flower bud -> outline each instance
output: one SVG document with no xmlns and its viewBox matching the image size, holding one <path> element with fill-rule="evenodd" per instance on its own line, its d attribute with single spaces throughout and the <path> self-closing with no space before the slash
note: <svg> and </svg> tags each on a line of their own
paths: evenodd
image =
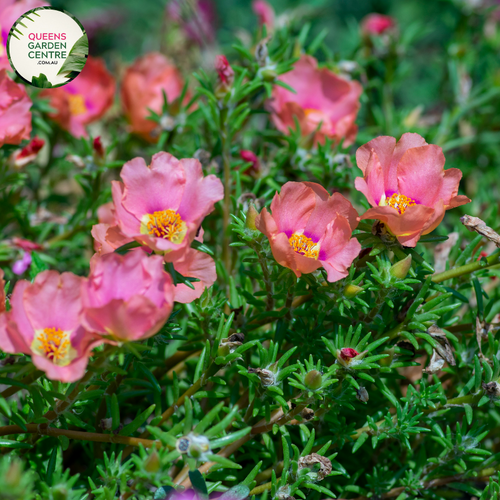
<svg viewBox="0 0 500 500">
<path fill-rule="evenodd" d="M 230 337 L 222 339 L 221 340 L 218 350 L 218 355 L 223 357 L 233 353 L 239 346 L 241 346 L 244 340 L 244 334 L 240 333 L 234 333 Z"/>
<path fill-rule="evenodd" d="M 234 81 L 234 71 L 230 65 L 227 59 L 224 55 L 217 55 L 215 63 L 215 69 L 218 75 L 218 82 L 215 93 L 217 98 L 222 98 L 225 96 L 232 86 Z"/>
<path fill-rule="evenodd" d="M 230 65 L 227 59 L 224 55 L 219 55 L 216 57 L 215 68 L 219 78 L 219 83 L 230 86 L 234 80 L 234 71 Z"/>
<path fill-rule="evenodd" d="M 250 204 L 246 215 L 246 226 L 247 228 L 252 230 L 256 230 L 256 224 L 255 226 L 256 217 L 258 216 L 258 212 L 253 204 Z"/>
<path fill-rule="evenodd" d="M 39 152 L 43 147 L 45 143 L 44 140 L 37 137 L 34 137 L 25 147 L 20 150 L 14 153 L 11 160 L 16 168 L 21 168 L 35 160 Z"/>
<path fill-rule="evenodd" d="M 344 288 L 343 293 L 343 295 L 347 298 L 353 298 L 362 291 L 363 291 L 363 288 L 356 285 L 350 284 L 349 284 Z"/>
<path fill-rule="evenodd" d="M 240 150 L 240 157 L 246 162 L 251 163 L 251 165 L 243 170 L 242 169 L 242 173 L 247 175 L 256 176 L 260 171 L 260 163 L 258 157 L 252 151 L 246 150 Z"/>
<path fill-rule="evenodd" d="M 405 279 L 408 273 L 411 266 L 412 260 L 411 254 L 404 259 L 399 261 L 392 266 L 389 271 L 392 276 L 399 279 Z"/>
<path fill-rule="evenodd" d="M 482 386 L 483 389 L 488 396 L 499 397 L 500 395 L 500 385 L 497 381 L 493 381 L 488 383 L 483 383 Z"/>
<path fill-rule="evenodd" d="M 355 349 L 351 348 L 342 348 L 340 351 L 340 357 L 345 361 L 349 360 L 355 357 L 359 354 Z"/>
<path fill-rule="evenodd" d="M 369 396 L 368 392 L 365 387 L 361 387 L 357 390 L 356 394 L 356 398 L 361 402 L 365 403 L 369 400 Z"/>
<path fill-rule="evenodd" d="M 248 372 L 257 374 L 257 375 L 261 381 L 262 386 L 267 387 L 276 385 L 276 373 L 268 369 L 264 369 L 258 368 L 255 369 L 249 366 Z"/>
<path fill-rule="evenodd" d="M 375 36 L 379 36 L 386 32 L 395 28 L 396 24 L 395 20 L 392 17 L 376 13 L 373 13 L 368 15 L 362 20 L 361 25 L 361 30 L 363 35 L 367 36 L 371 35 Z"/>
<path fill-rule="evenodd" d="M 210 449 L 210 443 L 207 437 L 201 435 L 197 435 L 190 433 L 186 436 L 182 437 L 177 440 L 176 447 L 179 452 L 183 454 L 186 453 L 189 457 L 203 460 L 205 455 Z"/>
<path fill-rule="evenodd" d="M 308 388 L 314 391 L 318 389 L 322 386 L 322 375 L 319 371 L 315 370 L 310 370 L 306 375 L 304 379 L 304 385 Z"/>
<path fill-rule="evenodd" d="M 157 451 L 155 449 L 152 454 L 148 457 L 144 465 L 144 469 L 148 472 L 152 472 L 153 473 L 157 472 L 160 468 L 160 458 Z"/>
<path fill-rule="evenodd" d="M 261 75 L 264 81 L 270 82 L 274 82 L 278 75 L 278 74 L 274 68 L 275 67 L 265 67 L 260 71 L 260 75 Z"/>
<path fill-rule="evenodd" d="M 307 408 L 304 408 L 300 414 L 300 415 L 304 420 L 308 421 L 312 419 L 315 415 L 315 411 L 310 408 L 306 407 Z"/>
<path fill-rule="evenodd" d="M 298 465 L 298 471 L 305 468 L 312 469 L 307 475 L 312 481 L 321 481 L 325 477 L 329 475 L 332 471 L 332 465 L 330 460 L 326 457 L 320 455 L 316 453 L 312 453 L 312 454 L 299 458 Z"/>
<path fill-rule="evenodd" d="M 93 148 L 96 156 L 100 159 L 104 158 L 105 154 L 105 150 L 102 144 L 102 142 L 100 136 L 98 136 L 94 138 L 93 143 Z"/>
</svg>

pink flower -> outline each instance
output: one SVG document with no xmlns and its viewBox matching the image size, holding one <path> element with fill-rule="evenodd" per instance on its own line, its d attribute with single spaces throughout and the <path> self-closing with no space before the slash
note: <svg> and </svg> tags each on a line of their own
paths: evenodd
<svg viewBox="0 0 500 500">
<path fill-rule="evenodd" d="M 356 178 L 355 183 L 356 189 L 364 194 L 372 207 L 363 215 L 361 219 L 377 219 L 384 223 L 403 246 L 414 247 L 421 236 L 430 233 L 440 224 L 446 210 L 471 202 L 466 196 L 457 195 L 462 172 L 455 168 L 444 170 L 445 159 L 441 147 L 434 145 L 428 145 L 422 137 L 415 133 L 405 133 L 396 145 L 396 138 L 385 136 L 376 138 L 359 148 L 356 154 L 357 164 L 365 176 Z"/>
<path fill-rule="evenodd" d="M 83 324 L 90 330 L 111 338 L 111 343 L 131 341 L 147 338 L 157 333 L 172 312 L 174 292 L 171 277 L 163 268 L 163 260 L 161 256 L 148 256 L 144 251 L 135 251 L 122 255 L 112 253 L 99 257 L 93 257 L 91 264 L 91 272 L 82 289 L 83 315 Z"/>
<path fill-rule="evenodd" d="M 136 60 L 126 71 L 123 80 L 121 90 L 121 97 L 124 110 L 130 122 L 130 130 L 153 142 L 157 141 L 159 136 L 153 133 L 158 124 L 148 118 L 152 110 L 161 116 L 164 104 L 163 91 L 165 91 L 169 105 L 181 95 L 184 86 L 184 82 L 178 69 L 162 54 L 154 52 L 145 55 Z"/>
<path fill-rule="evenodd" d="M 6 46 L 8 35 L 12 26 L 16 22 L 19 17 L 28 11 L 35 8 L 49 5 L 48 3 L 38 0 L 0 0 L 0 69 L 11 69 L 7 54 Z"/>
<path fill-rule="evenodd" d="M 304 273 L 310 273 L 322 267 L 327 271 L 328 281 L 335 282 L 348 275 L 348 269 L 362 248 L 356 238 L 351 238 L 352 232 L 357 226 L 360 217 L 350 203 L 339 192 L 330 196 L 326 190 L 318 184 L 309 182 L 287 182 L 282 188 L 280 194 L 276 193 L 271 204 L 272 216 L 265 207 L 256 219 L 256 228 L 269 238 L 273 255 L 279 264 L 289 268 L 299 277 Z"/>
<path fill-rule="evenodd" d="M 344 146 L 352 145 L 357 133 L 357 127 L 354 123 L 360 106 L 359 99 L 362 92 L 362 88 L 359 82 L 347 80 L 337 75 L 327 68 L 318 68 L 316 59 L 304 54 L 295 65 L 293 70 L 280 76 L 281 80 L 296 90 L 296 94 L 276 84 L 273 89 L 273 97 L 268 105 L 272 114 L 272 119 L 275 125 L 282 133 L 289 134 L 289 128 L 295 128 L 295 118 L 298 120 L 302 135 L 307 136 L 314 133 L 313 141 L 323 143 L 326 137 L 339 141 L 344 138 Z"/>
<path fill-rule="evenodd" d="M 38 154 L 43 147 L 45 142 L 42 138 L 34 137 L 28 144 L 28 145 L 13 154 L 13 162 L 15 167 L 21 168 L 33 162 L 36 158 Z"/>
<path fill-rule="evenodd" d="M 175 302 L 185 303 L 189 303 L 201 296 L 205 289 L 213 285 L 217 277 L 214 260 L 206 253 L 190 248 L 179 258 L 173 263 L 175 270 L 183 276 L 200 279 L 200 281 L 192 283 L 195 288 L 194 290 L 183 284 L 176 284 L 174 291 L 174 298 Z"/>
<path fill-rule="evenodd" d="M 143 158 L 136 158 L 126 163 L 121 172 L 123 183 L 113 180 L 112 189 L 116 221 L 121 232 L 125 237 L 133 239 L 157 252 L 165 252 L 165 259 L 172 262 L 180 257 L 192 243 L 204 218 L 214 209 L 214 204 L 223 198 L 223 187 L 221 181 L 213 175 L 203 176 L 200 161 L 193 159 L 178 159 L 167 153 L 161 152 L 153 155 L 151 165 L 147 166 Z"/>
<path fill-rule="evenodd" d="M 46 372 L 48 378 L 65 382 L 75 382 L 83 376 L 92 348 L 101 342 L 81 326 L 80 319 L 82 310 L 81 299 L 81 286 L 83 279 L 71 273 L 60 274 L 55 271 L 43 271 L 37 275 L 33 283 L 23 280 L 17 282 L 10 301 L 12 310 L 0 316 L 0 348 L 9 353 L 22 353 L 31 355 L 33 363 L 37 368 Z"/>
<path fill-rule="evenodd" d="M 361 22 L 361 31 L 366 35 L 380 35 L 393 28 L 396 26 L 396 22 L 392 17 L 375 13 L 373 13 L 366 16 Z"/>
<path fill-rule="evenodd" d="M 18 144 L 25 139 L 29 139 L 31 130 L 31 114 L 30 110 L 32 103 L 27 94 L 23 85 L 16 83 L 8 77 L 6 69 L 4 69 L 0 71 L 0 147 L 5 144 Z"/>
<path fill-rule="evenodd" d="M 58 111 L 54 114 L 50 115 L 61 127 L 68 131 L 76 137 L 87 137 L 86 126 L 100 119 L 113 104 L 115 91 L 115 82 L 102 60 L 89 56 L 82 72 L 71 82 L 61 87 L 42 90 L 40 96 L 50 98 L 50 106 Z"/>
<path fill-rule="evenodd" d="M 265 24 L 268 30 L 272 30 L 274 27 L 274 23 L 275 13 L 273 7 L 269 3 L 264 0 L 253 0 L 252 4 L 252 8 L 254 12 L 258 17 L 260 26 Z"/>
<path fill-rule="evenodd" d="M 260 163 L 258 157 L 252 151 L 246 150 L 240 150 L 240 157 L 246 162 L 251 163 L 250 167 L 245 168 L 242 173 L 248 173 L 251 175 L 257 175 L 260 171 Z"/>
<path fill-rule="evenodd" d="M 219 83 L 223 85 L 229 86 L 233 83 L 234 77 L 234 72 L 227 59 L 224 55 L 217 55 L 215 63 L 215 68 L 219 78 Z"/>
</svg>

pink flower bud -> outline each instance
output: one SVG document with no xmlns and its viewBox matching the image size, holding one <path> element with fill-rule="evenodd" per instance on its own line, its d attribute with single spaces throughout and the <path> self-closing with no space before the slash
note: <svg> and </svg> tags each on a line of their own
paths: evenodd
<svg viewBox="0 0 500 500">
<path fill-rule="evenodd" d="M 232 85 L 234 78 L 234 71 L 230 65 L 227 59 L 224 55 L 217 55 L 215 63 L 215 68 L 217 72 L 219 79 L 220 84 L 228 86 Z"/>
<path fill-rule="evenodd" d="M 37 137 L 34 137 L 27 145 L 16 153 L 14 153 L 14 166 L 19 168 L 24 166 L 34 161 L 38 154 L 45 144 L 44 140 Z"/>
<path fill-rule="evenodd" d="M 41 250 L 43 246 L 39 244 L 28 240 L 17 237 L 14 237 L 12 240 L 13 245 L 25 251 L 32 251 Z"/>
<path fill-rule="evenodd" d="M 352 348 L 342 348 L 340 351 L 340 357 L 344 360 L 346 360 L 351 359 L 355 357 L 360 354 L 354 349 Z"/>
<path fill-rule="evenodd" d="M 23 274 L 29 267 L 31 265 L 32 259 L 30 252 L 24 252 L 24 253 L 21 259 L 14 262 L 12 266 L 12 270 L 14 274 L 19 275 Z"/>
<path fill-rule="evenodd" d="M 241 159 L 252 164 L 252 165 L 244 169 L 242 172 L 243 173 L 251 174 L 260 172 L 260 163 L 258 157 L 252 151 L 246 150 L 241 150 L 240 155 Z"/>
<path fill-rule="evenodd" d="M 104 158 L 105 152 L 100 136 L 94 138 L 93 143 L 93 148 L 96 154 L 99 158 Z"/>
<path fill-rule="evenodd" d="M 393 28 L 396 26 L 396 22 L 392 17 L 379 14 L 373 13 L 368 15 L 362 20 L 361 25 L 361 30 L 363 34 L 368 35 L 380 35 Z"/>
</svg>

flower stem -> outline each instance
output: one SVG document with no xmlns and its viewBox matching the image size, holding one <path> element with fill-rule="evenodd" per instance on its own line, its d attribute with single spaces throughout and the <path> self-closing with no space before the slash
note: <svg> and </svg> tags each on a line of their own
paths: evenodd
<svg viewBox="0 0 500 500">
<path fill-rule="evenodd" d="M 444 271 L 433 275 L 432 280 L 435 283 L 439 283 L 451 279 L 465 275 L 473 272 L 491 267 L 495 265 L 500 264 L 500 250 L 497 250 L 488 257 L 486 259 L 486 263 L 482 259 L 478 261 L 474 262 L 455 268 Z"/>
<path fill-rule="evenodd" d="M 223 260 L 228 276 L 230 276 L 231 272 L 230 236 L 229 233 L 230 213 L 231 209 L 231 178 L 230 149 L 229 132 L 227 123 L 227 108 L 223 108 L 220 115 L 221 127 L 221 135 L 222 157 L 224 180 L 224 193 L 223 216 Z"/>
<path fill-rule="evenodd" d="M 120 444 L 132 446 L 136 447 L 141 445 L 148 449 L 156 445 L 160 445 L 159 441 L 136 438 L 111 434 L 107 434 L 87 432 L 56 428 L 45 427 L 46 424 L 26 424 L 27 431 L 16 425 L 9 425 L 0 427 L 0 436 L 29 433 L 50 436 L 67 436 L 68 438 L 86 441 Z"/>
</svg>

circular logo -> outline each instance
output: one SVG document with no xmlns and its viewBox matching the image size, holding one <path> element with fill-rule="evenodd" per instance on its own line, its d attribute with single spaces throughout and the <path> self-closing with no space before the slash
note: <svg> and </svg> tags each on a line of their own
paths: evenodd
<svg viewBox="0 0 500 500">
<path fill-rule="evenodd" d="M 41 88 L 49 88 L 62 86 L 73 80 L 82 70 L 86 62 L 88 54 L 88 40 L 86 32 L 80 22 L 69 13 L 49 7 L 40 7 L 31 10 L 22 15 L 14 24 L 9 33 L 7 41 L 7 53 L 11 66 L 22 79 L 31 85 Z"/>
</svg>

